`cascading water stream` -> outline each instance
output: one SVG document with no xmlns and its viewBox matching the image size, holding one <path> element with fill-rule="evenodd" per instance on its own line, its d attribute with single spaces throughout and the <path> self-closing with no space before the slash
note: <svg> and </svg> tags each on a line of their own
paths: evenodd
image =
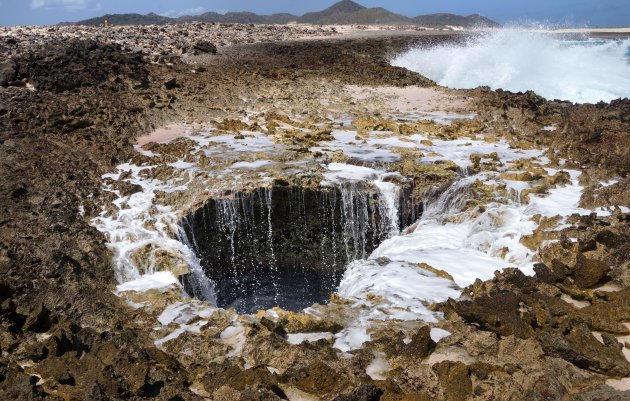
<svg viewBox="0 0 630 401">
<path fill-rule="evenodd" d="M 400 187 L 392 183 L 379 180 L 374 182 L 374 184 L 379 190 L 381 197 L 381 214 L 386 217 L 389 224 L 389 236 L 397 235 L 400 229 L 399 219 L 400 221 L 399 211 L 399 207 L 401 195 L 401 191 Z"/>
<path fill-rule="evenodd" d="M 473 183 L 477 177 L 473 176 L 464 176 L 454 182 L 443 192 L 434 197 L 427 197 L 424 202 L 423 214 L 421 221 L 426 221 L 430 219 L 439 219 L 455 215 L 456 213 L 460 212 L 465 202 L 469 199 L 467 190 Z"/>
<path fill-rule="evenodd" d="M 352 260 L 366 257 L 366 234 L 372 227 L 370 224 L 370 216 L 374 214 L 369 209 L 371 205 L 366 196 L 368 195 L 358 190 L 356 183 L 353 182 L 340 185 L 340 189 L 342 196 L 342 203 L 343 213 L 342 217 L 344 230 L 343 236 L 348 260 Z"/>
<path fill-rule="evenodd" d="M 193 280 L 189 280 L 189 294 L 198 298 L 206 300 L 212 305 L 216 305 L 217 301 L 216 297 L 215 284 L 205 274 L 201 266 L 200 260 L 193 251 L 197 246 L 193 233 L 192 242 L 189 240 L 185 230 L 184 225 L 190 226 L 191 224 L 189 215 L 183 219 L 181 224 L 178 228 L 178 240 L 185 245 L 188 251 L 186 256 L 189 262 L 189 266 Z"/>
<path fill-rule="evenodd" d="M 268 245 L 270 252 L 270 259 L 269 261 L 271 269 L 270 269 L 272 276 L 272 281 L 275 292 L 274 303 L 278 303 L 279 294 L 278 281 L 278 269 L 276 263 L 276 258 L 274 250 L 273 239 L 272 209 L 272 198 L 273 188 L 268 188 L 264 190 L 265 196 L 265 205 L 267 210 L 268 240 Z"/>
<path fill-rule="evenodd" d="M 238 203 L 225 200 L 219 200 L 217 203 L 218 214 L 217 212 L 217 224 L 221 229 L 229 238 L 231 259 L 232 265 L 234 265 L 236 256 L 235 237 L 237 227 L 240 222 L 240 218 L 241 214 L 238 209 L 240 205 Z M 234 274 L 237 275 L 238 271 L 234 270 Z M 207 221 L 203 215 L 204 223 Z"/>
</svg>

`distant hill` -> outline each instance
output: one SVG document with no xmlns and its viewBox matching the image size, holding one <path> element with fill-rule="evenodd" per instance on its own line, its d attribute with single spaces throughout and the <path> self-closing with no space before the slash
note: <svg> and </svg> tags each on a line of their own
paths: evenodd
<svg viewBox="0 0 630 401">
<path fill-rule="evenodd" d="M 230 12 L 225 14 L 221 14 L 213 12 L 208 12 L 200 15 L 190 16 L 184 16 L 177 18 L 171 18 L 151 13 L 146 15 L 136 14 L 108 14 L 103 16 L 85 20 L 74 23 L 63 23 L 60 25 L 65 25 L 74 24 L 78 25 L 99 26 L 106 20 L 113 25 L 160 25 L 190 22 L 224 23 L 279 24 L 285 24 L 298 21 L 299 17 L 294 15 L 285 13 L 269 15 L 260 15 L 249 12 Z"/>
<path fill-rule="evenodd" d="M 352 1 L 345 0 L 339 2 L 324 10 L 317 12 L 313 12 L 307 13 L 300 17 L 299 22 L 317 24 L 323 24 L 330 20 L 337 20 L 362 11 L 367 9 L 365 7 Z"/>
<path fill-rule="evenodd" d="M 85 20 L 73 24 L 80 25 L 97 26 L 102 25 L 106 19 L 110 24 L 119 25 L 162 25 L 175 22 L 172 18 L 165 17 L 154 13 L 151 13 L 144 15 L 133 13 L 128 14 L 108 14 L 103 16 Z M 72 23 L 62 23 L 64 26 Z"/>
<path fill-rule="evenodd" d="M 343 0 L 320 12 L 307 13 L 301 16 L 284 13 L 269 15 L 261 15 L 250 12 L 231 12 L 224 14 L 209 12 L 200 15 L 171 18 L 151 13 L 146 15 L 136 14 L 110 14 L 100 17 L 80 21 L 74 24 L 95 26 L 102 25 L 106 19 L 111 25 L 158 25 L 197 22 L 268 24 L 284 24 L 295 22 L 325 25 L 326 24 L 355 24 L 416 25 L 432 27 L 457 26 L 471 27 L 475 26 L 492 27 L 497 27 L 499 24 L 485 17 L 478 15 L 462 16 L 451 14 L 438 14 L 424 15 L 412 18 L 394 13 L 382 8 L 367 8 L 351 0 Z"/>
<path fill-rule="evenodd" d="M 198 21 L 203 22 L 228 23 L 240 23 L 263 24 L 285 24 L 298 21 L 299 17 L 298 16 L 286 13 L 282 13 L 269 15 L 260 15 L 249 12 L 230 12 L 225 14 L 221 14 L 213 12 L 208 12 L 203 14 L 195 16 L 183 16 L 172 22 L 179 22 L 177 23 Z"/>
<path fill-rule="evenodd" d="M 498 27 L 501 25 L 492 20 L 477 14 L 466 16 L 461 16 L 453 14 L 443 13 L 439 13 L 437 14 L 423 15 L 413 18 L 413 20 L 416 24 L 429 27 L 436 26 L 447 26 L 480 27 Z"/>
<path fill-rule="evenodd" d="M 369 8 L 355 13 L 339 19 L 337 23 L 342 24 L 377 24 L 400 25 L 413 25 L 414 23 L 412 19 L 408 17 L 393 13 L 383 8 Z M 318 22 L 318 24 L 322 24 L 324 22 Z"/>
<path fill-rule="evenodd" d="M 413 20 L 407 17 L 393 13 L 383 8 L 368 8 L 349 0 L 343 0 L 324 10 L 319 12 L 313 12 L 305 14 L 298 21 L 302 23 L 321 24 L 389 24 L 414 24 Z"/>
<path fill-rule="evenodd" d="M 323 20 L 340 16 L 353 14 L 367 9 L 363 6 L 352 1 L 343 0 L 322 11 L 306 13 L 300 18 L 300 22 L 309 23 L 316 23 Z"/>
</svg>

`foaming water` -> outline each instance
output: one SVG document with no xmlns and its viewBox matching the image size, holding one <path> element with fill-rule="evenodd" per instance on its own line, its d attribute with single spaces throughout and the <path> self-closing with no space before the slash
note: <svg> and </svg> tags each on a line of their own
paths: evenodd
<svg viewBox="0 0 630 401">
<path fill-rule="evenodd" d="M 463 43 L 413 49 L 395 58 L 391 64 L 417 72 L 444 86 L 461 89 L 467 89 L 482 86 L 519 92 L 531 90 L 548 99 L 558 99 L 581 103 L 607 102 L 619 98 L 630 97 L 630 40 L 562 40 L 553 35 L 534 31 L 503 29 L 471 37 Z"/>
</svg>

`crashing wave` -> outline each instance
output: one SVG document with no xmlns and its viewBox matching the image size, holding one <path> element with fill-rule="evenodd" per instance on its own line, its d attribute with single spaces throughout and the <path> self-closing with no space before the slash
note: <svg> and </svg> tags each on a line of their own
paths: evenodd
<svg viewBox="0 0 630 401">
<path fill-rule="evenodd" d="M 580 103 L 609 102 L 618 98 L 630 97 L 630 40 L 565 40 L 555 35 L 531 30 L 499 29 L 471 36 L 463 42 L 427 47 L 416 48 L 398 56 L 392 61 L 393 65 L 406 68 L 419 73 L 444 86 L 460 89 L 469 89 L 482 86 L 519 92 L 531 90 L 550 100 L 557 99 Z"/>
</svg>

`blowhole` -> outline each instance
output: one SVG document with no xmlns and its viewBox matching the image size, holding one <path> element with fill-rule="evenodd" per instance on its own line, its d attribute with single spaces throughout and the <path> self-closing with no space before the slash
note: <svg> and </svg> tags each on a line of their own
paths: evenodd
<svg viewBox="0 0 630 401">
<path fill-rule="evenodd" d="M 275 185 L 271 187 L 239 192 L 234 191 L 209 200 L 201 207 L 192 211 L 181 222 L 186 241 L 193 249 L 207 278 L 214 283 L 217 306 L 224 308 L 232 307 L 239 313 L 252 313 L 278 306 L 285 310 L 299 311 L 314 304 L 326 304 L 338 286 L 348 263 L 354 260 L 367 258 L 374 249 L 392 233 L 392 227 L 398 228 L 417 217 L 419 210 L 409 202 L 410 191 L 403 190 L 396 201 L 398 218 L 394 222 L 390 221 L 391 212 L 386 209 L 393 202 L 386 202 L 376 188 L 369 181 L 325 187 L 303 187 L 291 185 Z M 190 295 L 203 297 L 195 292 L 195 275 L 189 274 L 182 279 L 185 288 Z"/>
</svg>

